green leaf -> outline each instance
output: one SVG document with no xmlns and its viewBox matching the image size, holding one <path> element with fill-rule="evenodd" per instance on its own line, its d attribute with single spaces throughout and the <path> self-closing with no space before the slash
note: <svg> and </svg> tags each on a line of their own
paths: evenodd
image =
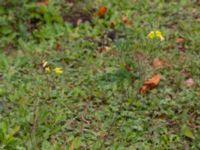
<svg viewBox="0 0 200 150">
<path fill-rule="evenodd" d="M 0 68 L 1 70 L 5 70 L 8 69 L 9 65 L 7 58 L 4 54 L 1 54 L 0 57 Z"/>
<path fill-rule="evenodd" d="M 182 128 L 182 134 L 186 137 L 190 138 L 191 139 L 195 139 L 195 137 L 192 131 L 188 126 L 184 125 Z"/>
<path fill-rule="evenodd" d="M 12 129 L 11 130 L 8 136 L 8 137 L 12 137 L 17 133 L 19 132 L 20 128 L 20 126 L 17 126 Z"/>
<path fill-rule="evenodd" d="M 8 26 L 4 26 L 0 28 L 0 32 L 5 35 L 11 33 L 12 31 L 12 27 Z"/>
<path fill-rule="evenodd" d="M 6 12 L 4 7 L 0 6 L 0 13 L 1 15 L 5 13 Z"/>
</svg>

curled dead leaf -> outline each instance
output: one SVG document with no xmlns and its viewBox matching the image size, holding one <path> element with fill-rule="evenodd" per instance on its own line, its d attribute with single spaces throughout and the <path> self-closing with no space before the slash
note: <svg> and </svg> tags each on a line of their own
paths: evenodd
<svg viewBox="0 0 200 150">
<path fill-rule="evenodd" d="M 155 87 L 159 84 L 161 78 L 162 77 L 158 74 L 154 76 L 148 80 L 144 82 L 143 86 L 140 88 L 140 93 L 143 94 L 150 90 L 151 89 Z"/>
<path fill-rule="evenodd" d="M 99 17 L 103 17 L 106 13 L 107 11 L 107 7 L 103 6 L 101 6 L 98 11 L 98 15 Z"/>
</svg>

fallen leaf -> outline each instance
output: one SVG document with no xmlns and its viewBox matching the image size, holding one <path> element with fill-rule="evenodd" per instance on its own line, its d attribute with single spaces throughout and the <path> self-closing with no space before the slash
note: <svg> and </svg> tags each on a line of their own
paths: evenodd
<svg viewBox="0 0 200 150">
<path fill-rule="evenodd" d="M 128 18 L 127 16 L 122 16 L 122 21 L 126 24 L 128 25 L 132 25 L 132 23 Z"/>
<path fill-rule="evenodd" d="M 106 13 L 107 11 L 107 7 L 103 6 L 101 6 L 98 11 L 98 15 L 99 17 L 103 17 Z"/>
<path fill-rule="evenodd" d="M 190 78 L 186 80 L 185 83 L 188 87 L 190 87 L 194 85 L 195 83 L 193 79 L 191 78 Z"/>
<path fill-rule="evenodd" d="M 163 61 L 158 58 L 155 58 L 152 63 L 153 67 L 157 69 L 163 68 L 165 65 Z"/>
<path fill-rule="evenodd" d="M 160 78 L 161 78 L 159 74 L 158 74 L 154 76 L 148 80 L 144 82 L 143 86 L 140 88 L 140 93 L 143 94 L 150 90 L 151 89 L 155 87 L 159 84 L 160 80 Z"/>
</svg>

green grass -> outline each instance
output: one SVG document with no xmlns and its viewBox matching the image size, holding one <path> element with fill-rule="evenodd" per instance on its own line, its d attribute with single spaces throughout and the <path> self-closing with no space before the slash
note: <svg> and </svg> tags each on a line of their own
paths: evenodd
<svg viewBox="0 0 200 150">
<path fill-rule="evenodd" d="M 72 12 L 68 2 L 52 0 L 48 6 L 37 6 L 27 0 L 18 5 L 16 1 L 6 3 L 0 6 L 0 14 L 3 14 L 0 20 L 0 110 L 0 149 L 11 150 L 39 149 L 46 150 L 100 149 L 119 150 L 180 150 L 185 149 L 196 150 L 200 149 L 200 53 L 199 49 L 200 33 L 199 19 L 200 15 L 200 7 L 195 0 L 191 1 L 183 0 L 175 1 L 153 0 L 134 0 L 130 1 L 122 0 L 100 0 L 74 3 Z M 144 82 L 158 72 L 161 76 L 161 80 L 158 86 L 145 94 L 140 94 L 139 90 Z M 71 20 L 70 16 L 74 17 L 78 10 L 83 14 L 91 17 L 89 22 L 83 22 L 77 27 L 66 21 Z M 171 67 L 156 69 L 152 66 L 152 61 L 156 58 L 165 59 Z M 108 11 L 103 19 L 89 13 L 93 8 L 95 13 L 101 5 L 108 7 Z M 148 32 L 158 30 L 162 32 L 165 39 L 162 43 L 159 39 L 147 39 Z M 64 74 L 56 74 L 53 70 L 48 74 L 42 65 L 45 60 L 51 68 L 62 67 Z M 180 37 L 185 38 L 184 51 L 177 45 L 175 40 Z M 132 23 L 130 26 L 122 22 L 122 16 L 127 16 Z M 185 81 L 190 77 L 196 83 L 192 86 L 186 86 Z M 113 28 L 110 24 L 113 20 L 116 24 Z M 68 16 L 68 20 L 62 19 Z M 114 38 L 108 38 L 112 34 Z M 17 9 L 19 13 L 15 14 Z M 108 50 L 104 51 L 107 46 Z"/>
</svg>

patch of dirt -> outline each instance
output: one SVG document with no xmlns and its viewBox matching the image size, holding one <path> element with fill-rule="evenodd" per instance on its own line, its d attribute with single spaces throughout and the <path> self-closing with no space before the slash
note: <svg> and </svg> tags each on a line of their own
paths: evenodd
<svg viewBox="0 0 200 150">
<path fill-rule="evenodd" d="M 102 52 L 107 51 L 113 49 L 111 48 L 112 46 L 112 42 L 116 39 L 116 35 L 117 33 L 115 29 L 111 29 L 113 30 L 106 31 L 103 33 L 102 34 L 100 39 L 98 39 L 98 40 L 91 37 L 85 37 L 84 40 L 94 43 L 96 46 L 97 44 L 97 51 L 101 53 Z"/>
<path fill-rule="evenodd" d="M 71 13 L 65 14 L 63 16 L 64 21 L 66 21 L 70 23 L 74 26 L 76 27 L 77 26 L 81 24 L 82 23 L 87 22 L 91 22 L 92 18 L 92 14 L 93 10 L 92 10 L 88 12 L 80 11 L 76 11 Z"/>
<path fill-rule="evenodd" d="M 80 0 L 65 0 L 65 2 L 62 6 L 61 11 L 62 16 L 64 21 L 71 23 L 75 27 L 81 24 L 82 23 L 87 22 L 91 22 L 93 15 L 97 10 L 91 5 L 89 3 L 87 4 L 84 2 Z"/>
<path fill-rule="evenodd" d="M 116 36 L 116 30 L 113 29 L 113 30 L 107 32 L 106 36 L 112 40 L 112 41 L 115 40 Z"/>
</svg>

